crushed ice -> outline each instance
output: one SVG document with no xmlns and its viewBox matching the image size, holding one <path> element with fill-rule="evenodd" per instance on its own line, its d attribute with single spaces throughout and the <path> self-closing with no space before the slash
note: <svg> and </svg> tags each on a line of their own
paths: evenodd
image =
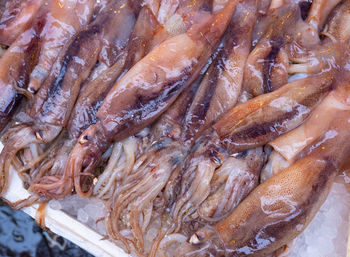
<svg viewBox="0 0 350 257">
<path fill-rule="evenodd" d="M 51 200 L 48 205 L 53 209 L 58 210 L 62 210 L 69 215 L 75 218 L 82 223 L 88 226 L 97 232 L 102 235 L 106 235 L 105 224 L 103 219 L 105 218 L 106 214 L 106 209 L 105 204 L 101 201 L 95 198 L 82 198 L 77 195 L 71 195 L 61 200 Z"/>
<path fill-rule="evenodd" d="M 334 183 L 327 199 L 314 219 L 302 234 L 295 240 L 289 257 L 342 257 L 346 256 L 347 237 L 349 225 L 350 200 L 350 194 L 344 185 L 340 183 Z M 106 233 L 103 219 L 106 214 L 106 208 L 103 202 L 97 199 L 91 198 L 92 199 L 82 198 L 77 195 L 71 195 L 62 200 L 51 200 L 49 206 L 53 209 L 59 210 L 60 209 L 96 231 L 102 235 L 106 235 Z"/>
<path fill-rule="evenodd" d="M 291 253 L 288 257 L 342 257 L 346 256 L 347 239 L 349 227 L 350 195 L 343 183 L 334 183 L 327 199 L 313 220 L 301 235 L 295 239 L 294 245 Z"/>
</svg>

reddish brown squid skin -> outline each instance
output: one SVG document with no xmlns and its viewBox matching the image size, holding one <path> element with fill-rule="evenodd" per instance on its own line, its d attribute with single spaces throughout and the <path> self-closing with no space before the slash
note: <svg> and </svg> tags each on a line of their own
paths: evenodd
<svg viewBox="0 0 350 257">
<path fill-rule="evenodd" d="M 284 5 L 271 13 L 265 22 L 268 24 L 263 36 L 259 41 L 249 55 L 244 70 L 244 89 L 254 96 L 256 96 L 273 91 L 287 82 L 288 76 L 285 71 L 280 77 L 280 81 L 277 82 L 273 79 L 274 69 L 282 65 L 276 65 L 280 56 L 280 50 L 287 42 L 291 40 L 290 36 L 287 37 L 288 31 L 298 20 L 298 12 L 297 10 L 298 6 L 294 3 L 289 3 Z"/>
<path fill-rule="evenodd" d="M 338 171 L 347 159 L 350 153 L 350 145 L 348 139 L 350 131 L 350 111 L 344 111 L 329 124 L 329 130 L 299 156 L 300 159 L 291 166 L 277 174 L 259 186 L 236 208 L 230 216 L 214 225 L 206 227 L 193 235 L 191 239 L 194 250 L 207 246 L 218 256 L 264 256 L 273 252 L 294 238 L 303 231 L 315 215 L 326 198 L 331 186 Z"/>
<path fill-rule="evenodd" d="M 45 196 L 51 198 L 62 198 L 71 192 L 73 185 L 72 176 L 64 172 L 64 167 L 68 158 L 70 151 L 78 138 L 83 131 L 92 124 L 96 122 L 96 114 L 103 100 L 114 83 L 122 72 L 129 69 L 136 62 L 143 57 L 148 50 L 149 43 L 154 32 L 158 25 L 148 7 L 141 8 L 141 10 L 127 47 L 123 50 L 115 64 L 106 70 L 97 78 L 84 87 L 75 105 L 69 120 L 67 128 L 69 133 L 69 138 L 65 144 L 69 145 L 69 149 L 67 149 L 63 152 L 59 150 L 59 156 L 55 156 L 60 164 L 61 169 L 56 171 L 54 176 L 45 176 L 37 183 L 32 186 L 32 190 L 41 196 Z M 75 189 L 80 192 L 79 187 Z M 47 169 L 44 164 L 43 168 Z"/>
<path fill-rule="evenodd" d="M 4 9 L 0 18 L 0 44 L 8 45 L 8 46 L 12 44 L 17 38 L 22 33 L 27 29 L 31 22 L 37 14 L 38 11 L 43 4 L 44 0 L 32 0 L 24 1 L 14 0 L 10 0 L 5 3 Z"/>
<path fill-rule="evenodd" d="M 133 134 L 148 125 L 161 115 L 176 98 L 197 76 L 216 47 L 234 12 L 238 1 L 230 1 L 227 7 L 223 11 L 213 15 L 205 15 L 185 33 L 166 40 L 135 65 L 116 83 L 107 96 L 97 114 L 98 122 L 87 129 L 80 137 L 79 142 L 72 151 L 67 166 L 70 171 L 69 174 L 74 174 L 75 183 L 80 183 L 78 179 L 82 176 L 89 177 L 92 169 L 99 162 L 101 154 L 105 151 L 112 140 L 119 140 Z M 86 196 L 90 194 L 92 190 L 90 189 Z"/>
<path fill-rule="evenodd" d="M 215 59 L 206 72 L 198 91 L 185 118 L 183 137 L 184 142 L 191 146 L 198 136 L 211 125 L 236 104 L 242 90 L 243 74 L 243 69 L 249 54 L 252 38 L 252 31 L 256 21 L 257 11 L 257 5 L 256 1 L 248 0 L 238 5 L 235 13 L 232 18 L 230 23 L 220 44 L 220 48 Z"/>
<path fill-rule="evenodd" d="M 49 74 L 53 64 L 60 52 L 72 37 L 90 23 L 95 9 L 97 8 L 96 0 L 72 1 L 55 1 L 51 0 L 49 1 L 45 1 L 45 5 L 48 9 L 46 14 L 44 27 L 42 32 L 40 35 L 40 55 L 38 63 L 31 75 L 29 84 L 26 86 L 31 93 L 36 93 L 39 89 Z"/>
<path fill-rule="evenodd" d="M 319 37 L 319 33 L 326 19 L 339 0 L 326 1 L 324 0 L 317 0 L 312 2 L 310 10 L 305 21 L 301 17 L 299 9 L 303 9 L 301 4 L 304 1 L 286 1 L 287 3 L 280 6 L 274 10 L 269 9 L 269 15 L 260 23 L 256 29 L 256 36 L 263 34 L 250 54 L 245 67 L 245 72 L 244 87 L 251 95 L 256 96 L 274 91 L 288 82 L 289 74 L 304 72 L 305 73 L 312 73 L 305 68 L 304 71 L 295 72 L 295 69 L 291 70 L 290 68 L 296 60 L 296 56 L 305 61 L 308 51 L 313 50 L 316 46 L 321 45 L 321 41 Z M 326 4 L 326 8 L 322 7 Z"/>
<path fill-rule="evenodd" d="M 223 115 L 228 110 L 236 104 L 241 91 L 243 76 L 243 68 L 250 49 L 253 28 L 256 21 L 257 9 L 257 1 L 253 0 L 249 0 L 239 4 L 226 32 L 220 44 L 220 50 L 205 74 L 200 86 L 186 114 L 183 127 L 182 140 L 186 145 L 187 149 L 187 156 L 183 164 L 176 187 L 176 198 L 172 207 L 171 216 L 176 222 L 177 230 L 180 228 L 185 219 L 191 219 L 190 216 L 205 199 L 209 195 L 211 187 L 210 182 L 215 170 L 220 167 L 226 157 L 220 153 L 220 147 L 217 139 L 207 135 L 209 127 Z M 239 190 L 243 191 L 246 189 L 240 188 Z"/>
<path fill-rule="evenodd" d="M 252 99 L 233 108 L 225 114 L 221 120 L 214 125 L 214 128 L 220 137 L 225 148 L 231 153 L 237 152 L 263 145 L 282 134 L 296 127 L 304 121 L 315 107 L 323 98 L 330 89 L 333 79 L 333 75 L 324 73 L 301 80 L 290 83 L 271 93 L 259 96 Z"/>
<path fill-rule="evenodd" d="M 1 154 L 0 159 L 4 163 L 0 168 L 0 172 L 4 173 L 8 173 L 8 169 L 12 159 L 7 157 L 13 157 L 19 150 L 24 148 L 33 143 L 47 144 L 51 142 L 56 138 L 62 127 L 66 126 L 72 110 L 79 93 L 82 82 L 86 79 L 99 58 L 106 60 L 113 60 L 113 56 L 105 55 L 99 56 L 103 49 L 107 49 L 113 47 L 113 43 L 119 46 L 127 43 L 135 22 L 134 14 L 129 5 L 124 6 L 118 15 L 113 12 L 114 8 L 119 8 L 124 2 L 112 2 L 106 9 L 97 16 L 93 23 L 79 33 L 71 40 L 57 60 L 50 75 L 35 96 L 33 102 L 28 111 L 29 116 L 34 120 L 33 123 L 21 125 L 17 133 L 12 134 L 10 142 L 16 139 L 17 134 L 26 132 L 28 135 L 22 144 L 18 144 L 10 145 L 8 142 Z M 122 22 L 126 24 L 118 30 L 111 29 L 116 25 Z"/>
<path fill-rule="evenodd" d="M 43 123 L 53 124 L 64 127 L 67 123 L 70 115 L 80 91 L 82 82 L 87 78 L 99 58 L 103 58 L 105 60 L 109 60 L 109 56 L 100 56 L 111 47 L 113 40 L 126 44 L 134 24 L 135 20 L 134 15 L 131 9 L 127 7 L 123 8 L 121 13 L 117 15 L 112 11 L 116 8 L 119 8 L 119 4 L 113 4 L 104 12 L 100 13 L 96 19 L 84 30 L 74 36 L 62 55 L 58 57 L 51 73 L 43 85 L 35 96 L 33 105 L 29 112 L 30 116 Z M 125 21 L 125 26 L 120 30 L 115 30 L 111 28 L 122 21 L 121 20 Z M 125 31 L 128 33 L 121 33 Z"/>
<path fill-rule="evenodd" d="M 40 41 L 39 34 L 41 29 L 37 27 L 37 30 L 33 29 L 28 30 L 23 33 L 12 45 L 5 53 L 3 57 L 0 60 L 0 88 L 1 92 L 0 97 L 0 130 L 4 127 L 15 110 L 19 102 L 23 96 L 22 92 L 29 81 L 29 76 L 36 64 L 38 59 L 40 50 L 38 46 Z"/>
</svg>

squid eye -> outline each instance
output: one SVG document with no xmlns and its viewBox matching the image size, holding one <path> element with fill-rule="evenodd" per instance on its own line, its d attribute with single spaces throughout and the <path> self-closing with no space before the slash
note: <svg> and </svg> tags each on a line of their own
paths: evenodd
<svg viewBox="0 0 350 257">
<path fill-rule="evenodd" d="M 213 163 L 217 164 L 221 164 L 222 161 L 218 155 L 214 153 L 212 153 L 211 160 Z"/>
<path fill-rule="evenodd" d="M 199 237 L 197 233 L 194 233 L 191 237 L 189 241 L 191 244 L 196 245 L 200 243 L 201 242 L 201 238 Z"/>
<path fill-rule="evenodd" d="M 30 93 L 35 94 L 36 92 L 35 88 L 31 87 L 28 87 L 27 89 Z"/>
<path fill-rule="evenodd" d="M 84 135 L 79 141 L 80 144 L 84 144 L 88 142 L 89 140 L 89 136 L 88 135 Z"/>
<path fill-rule="evenodd" d="M 36 138 L 41 141 L 43 141 L 43 137 L 44 135 L 42 131 L 39 131 L 35 133 Z"/>
</svg>

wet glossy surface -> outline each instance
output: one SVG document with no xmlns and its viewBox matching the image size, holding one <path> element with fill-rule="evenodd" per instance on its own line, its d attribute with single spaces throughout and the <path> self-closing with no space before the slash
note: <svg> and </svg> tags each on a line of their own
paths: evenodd
<svg viewBox="0 0 350 257">
<path fill-rule="evenodd" d="M 266 256 L 281 250 L 308 225 L 326 197 L 337 172 L 347 168 L 349 126 L 349 78 L 350 0 L 266 0 L 262 1 L 210 0 L 123 0 L 117 1 L 73 0 L 49 1 L 36 11 L 32 8 L 42 0 L 25 1 L 10 0 L 0 6 L 0 37 L 11 32 L 15 39 L 8 38 L 10 46 L 0 60 L 0 127 L 9 126 L 2 138 L 4 148 L 0 156 L 0 191 L 6 191 L 9 167 L 13 165 L 33 197 L 15 204 L 20 207 L 51 198 L 62 198 L 74 192 L 81 197 L 97 196 L 107 201 L 109 213 L 107 232 L 110 237 L 138 255 L 156 256 L 158 251 L 171 255 L 178 245 L 185 252 L 198 250 L 198 254 Z M 6 3 L 13 4 L 12 13 Z"/>
</svg>

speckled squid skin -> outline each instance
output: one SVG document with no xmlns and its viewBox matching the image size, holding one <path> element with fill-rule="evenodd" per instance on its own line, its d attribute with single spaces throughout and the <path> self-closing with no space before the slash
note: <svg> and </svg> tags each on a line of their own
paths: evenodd
<svg viewBox="0 0 350 257">
<path fill-rule="evenodd" d="M 96 79 L 89 81 L 80 94 L 74 106 L 67 125 L 68 137 L 64 143 L 65 148 L 64 151 L 60 151 L 55 156 L 57 165 L 53 164 L 51 160 L 47 160 L 41 166 L 43 170 L 51 168 L 48 165 L 54 166 L 54 171 L 47 170 L 44 176 L 31 187 L 33 191 L 43 197 L 58 198 L 64 198 L 71 190 L 73 185 L 71 175 L 63 172 L 66 164 L 69 154 L 81 133 L 88 127 L 96 122 L 96 114 L 108 92 L 122 73 L 126 71 L 149 51 L 148 46 L 154 32 L 158 27 L 158 23 L 156 22 L 152 13 L 148 7 L 143 7 L 140 12 L 127 46 L 121 50 L 118 59 L 111 67 L 107 67 Z M 60 188 L 68 188 L 64 190 Z M 76 190 L 79 191 L 78 187 Z"/>
<path fill-rule="evenodd" d="M 120 7 L 123 3 L 118 3 L 110 5 L 110 9 L 106 7 L 106 11 L 101 13 L 87 28 L 75 35 L 59 57 L 53 67 L 51 73 L 43 85 L 35 96 L 33 104 L 30 110 L 28 111 L 30 116 L 43 123 L 55 125 L 64 127 L 66 125 L 77 98 L 80 91 L 81 85 L 88 76 L 91 70 L 95 65 L 98 59 L 102 57 L 103 50 L 115 44 L 117 47 L 119 39 L 121 44 L 126 44 L 135 22 L 135 18 L 133 12 L 130 7 L 121 8 L 122 13 L 114 13 L 113 10 Z M 121 30 L 114 30 L 111 28 L 122 21 L 126 23 Z"/>
<path fill-rule="evenodd" d="M 34 100 L 27 105 L 27 112 L 32 122 L 15 125 L 12 129 L 13 132 L 1 153 L 0 158 L 0 173 L 7 174 L 11 163 L 18 151 L 27 147 L 31 144 L 47 144 L 52 142 L 58 135 L 64 126 L 66 126 L 72 110 L 80 91 L 83 81 L 87 78 L 98 59 L 113 62 L 113 55 L 105 54 L 100 54 L 108 51 L 109 48 L 118 48 L 126 45 L 135 23 L 135 15 L 130 5 L 123 5 L 124 1 L 111 2 L 111 3 L 95 17 L 95 20 L 73 37 L 57 59 L 51 72 L 44 84 L 34 96 Z M 122 22 L 126 24 L 118 30 L 112 29 Z M 37 50 L 39 47 L 39 43 L 35 44 Z M 120 9 L 120 12 L 114 12 L 115 9 Z M 22 136 L 21 140 L 18 140 L 17 136 Z M 38 23 L 42 27 L 45 23 Z M 27 69 L 32 66 L 26 65 Z"/>
<path fill-rule="evenodd" d="M 30 25 L 35 16 L 37 16 L 40 8 L 43 4 L 45 0 L 30 0 L 26 1 L 12 0 L 8 0 L 4 5 L 0 13 L 0 43 L 8 46 L 12 44 Z"/>
<path fill-rule="evenodd" d="M 263 145 L 282 134 L 296 127 L 303 122 L 331 88 L 333 76 L 325 73 L 302 80 L 298 80 L 290 83 L 271 93 L 259 96 L 244 103 L 238 105 L 225 114 L 221 120 L 214 125 L 214 127 L 226 148 L 231 153 L 239 152 L 248 149 Z"/>
<path fill-rule="evenodd" d="M 14 112 L 20 101 L 23 97 L 21 89 L 25 90 L 25 87 L 29 81 L 29 76 L 36 64 L 38 60 L 40 50 L 38 46 L 40 39 L 38 34 L 42 30 L 39 26 L 37 31 L 33 30 L 29 30 L 23 33 L 12 45 L 5 53 L 3 57 L 0 60 L 0 88 L 1 92 L 0 99 L 0 130 L 6 125 L 9 119 Z"/>
<path fill-rule="evenodd" d="M 221 252 L 222 256 L 265 256 L 273 252 L 300 234 L 312 219 L 326 198 L 330 188 L 339 169 L 348 158 L 350 151 L 350 145 L 347 141 L 350 126 L 349 119 L 350 112 L 345 110 L 329 123 L 328 131 L 299 155 L 299 160 L 289 167 L 274 176 L 259 186 L 237 207 L 229 217 L 212 226 L 196 232 L 192 240 L 199 247 L 205 245 L 206 241 L 213 243 L 212 247 L 213 251 Z"/>
<path fill-rule="evenodd" d="M 177 97 L 197 76 L 216 47 L 228 24 L 235 10 L 238 1 L 230 1 L 226 9 L 214 15 L 204 14 L 186 33 L 175 36 L 163 42 L 135 65 L 116 83 L 107 96 L 97 114 L 98 122 L 87 129 L 80 137 L 79 142 L 72 151 L 67 169 L 73 170 L 77 177 L 82 172 L 88 174 L 99 161 L 101 155 L 112 140 L 119 140 L 133 134 L 151 123 L 158 117 L 175 101 Z"/>
</svg>

